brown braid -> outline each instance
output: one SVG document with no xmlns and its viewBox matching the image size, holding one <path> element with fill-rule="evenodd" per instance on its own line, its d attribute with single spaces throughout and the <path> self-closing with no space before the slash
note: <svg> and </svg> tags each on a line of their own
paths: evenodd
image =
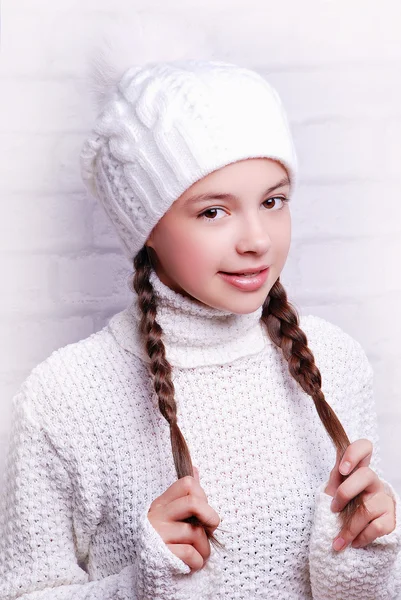
<svg viewBox="0 0 401 600">
<path fill-rule="evenodd" d="M 161 413 L 170 425 L 170 435 L 173 458 L 178 479 L 189 475 L 194 476 L 192 461 L 188 447 L 177 422 L 177 408 L 174 395 L 174 385 L 172 381 L 172 371 L 170 363 L 166 359 L 164 343 L 161 338 L 163 331 L 156 320 L 157 306 L 156 296 L 152 285 L 148 279 L 152 268 L 146 247 L 142 247 L 134 259 L 134 265 L 135 273 L 133 283 L 134 288 L 138 296 L 138 305 L 141 311 L 140 329 L 145 341 L 146 350 L 151 361 L 150 367 L 154 388 L 158 397 L 158 402 Z M 225 547 L 214 535 L 212 530 L 194 515 L 184 520 L 192 525 L 204 527 L 208 539 L 215 547 L 221 549 Z"/>
<path fill-rule="evenodd" d="M 307 337 L 299 326 L 299 317 L 295 308 L 288 302 L 285 290 L 278 277 L 263 305 L 261 320 L 274 344 L 279 347 L 288 363 L 289 371 L 305 392 L 312 397 L 319 416 L 337 451 L 337 457 L 342 457 L 350 442 L 345 431 L 335 413 L 327 402 L 321 389 L 321 374 L 315 364 L 313 355 L 307 345 Z M 170 425 L 170 435 L 173 458 L 178 479 L 189 475 L 194 476 L 192 461 L 188 447 L 177 422 L 177 408 L 175 400 L 171 366 L 166 357 L 164 344 L 161 338 L 163 331 L 156 320 L 157 302 L 153 286 L 148 279 L 153 267 L 145 245 L 134 258 L 134 276 L 133 285 L 138 297 L 138 304 L 142 314 L 140 326 L 147 352 L 151 360 L 150 369 L 161 413 Z M 342 527 L 348 528 L 353 517 L 357 510 L 365 514 L 370 514 L 362 499 L 360 493 L 339 512 Z M 201 523 L 197 517 L 193 516 L 185 520 L 193 525 L 203 527 L 210 543 L 219 548 L 225 547 L 214 535 L 207 524 Z"/>
<path fill-rule="evenodd" d="M 312 397 L 320 419 L 337 450 L 337 458 L 342 459 L 346 449 L 350 445 L 350 441 L 341 423 L 333 410 L 327 402 L 321 389 L 322 378 L 320 372 L 315 363 L 313 355 L 307 345 L 307 337 L 299 326 L 299 317 L 296 308 L 288 302 L 286 292 L 279 278 L 272 287 L 263 305 L 261 320 L 264 324 L 271 339 L 281 350 L 288 363 L 288 367 L 291 375 L 300 385 L 304 391 Z M 362 492 L 355 497 L 338 513 L 342 528 L 348 529 L 357 510 L 366 517 L 371 514 L 363 502 Z M 344 480 L 347 476 L 342 476 Z"/>
</svg>

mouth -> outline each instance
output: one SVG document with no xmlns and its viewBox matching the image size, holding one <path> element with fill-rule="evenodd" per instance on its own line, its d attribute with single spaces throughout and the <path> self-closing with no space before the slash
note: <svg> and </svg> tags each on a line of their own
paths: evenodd
<svg viewBox="0 0 401 600">
<path fill-rule="evenodd" d="M 253 277 L 267 270 L 269 267 L 265 266 L 267 267 L 262 267 L 258 269 L 254 269 L 254 270 L 249 269 L 239 272 L 227 272 L 221 271 L 221 273 L 228 275 L 234 275 L 244 277 Z"/>
<path fill-rule="evenodd" d="M 258 271 L 249 272 L 233 273 L 219 272 L 223 280 L 227 283 L 244 291 L 255 291 L 261 287 L 266 281 L 269 273 L 269 267 Z"/>
</svg>

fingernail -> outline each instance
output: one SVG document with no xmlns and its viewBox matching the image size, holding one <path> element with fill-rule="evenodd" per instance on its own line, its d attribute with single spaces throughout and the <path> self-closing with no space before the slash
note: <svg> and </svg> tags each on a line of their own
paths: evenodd
<svg viewBox="0 0 401 600">
<path fill-rule="evenodd" d="M 340 466 L 340 472 L 345 475 L 349 473 L 351 465 L 351 463 L 347 461 Z"/>
<path fill-rule="evenodd" d="M 342 538 L 338 538 L 334 541 L 333 546 L 334 550 L 338 551 L 343 548 L 344 544 L 345 544 L 345 540 Z"/>
</svg>

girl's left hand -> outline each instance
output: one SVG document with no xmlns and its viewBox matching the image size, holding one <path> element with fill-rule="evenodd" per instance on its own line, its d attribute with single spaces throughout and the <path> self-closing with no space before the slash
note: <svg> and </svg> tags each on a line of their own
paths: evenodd
<svg viewBox="0 0 401 600">
<path fill-rule="evenodd" d="M 354 516 L 349 530 L 341 530 L 334 542 L 333 550 L 343 550 L 351 543 L 354 548 L 366 546 L 378 537 L 392 532 L 396 527 L 395 510 L 395 501 L 385 491 L 383 483 L 376 474 L 369 466 L 372 455 L 373 445 L 369 439 L 359 439 L 349 445 L 345 452 L 340 467 L 338 451 L 336 463 L 330 474 L 329 481 L 324 492 L 334 497 L 330 508 L 334 512 L 339 512 L 347 505 L 350 500 L 362 492 L 365 505 L 371 513 L 370 521 L 357 512 Z M 344 468 L 346 462 L 351 463 L 347 472 Z M 342 475 L 346 475 L 352 472 L 345 481 Z M 337 541 L 341 538 L 343 541 L 342 545 Z"/>
</svg>

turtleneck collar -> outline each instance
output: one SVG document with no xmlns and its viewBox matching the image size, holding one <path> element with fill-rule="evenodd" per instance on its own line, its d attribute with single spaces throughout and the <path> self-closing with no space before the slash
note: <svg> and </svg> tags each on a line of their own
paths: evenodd
<svg viewBox="0 0 401 600">
<path fill-rule="evenodd" d="M 238 314 L 208 306 L 200 303 L 171 289 L 160 280 L 156 272 L 152 270 L 149 278 L 157 294 L 157 314 L 156 319 L 163 331 L 162 337 L 166 350 L 166 357 L 172 366 L 189 367 L 224 364 L 245 356 L 258 353 L 267 345 L 273 345 L 260 321 L 262 305 L 256 311 L 246 314 Z M 139 329 L 141 315 L 136 292 L 131 305 L 111 318 L 108 325 L 118 343 L 125 349 L 140 357 L 144 362 L 149 362 L 149 358 L 143 345 Z"/>
</svg>

